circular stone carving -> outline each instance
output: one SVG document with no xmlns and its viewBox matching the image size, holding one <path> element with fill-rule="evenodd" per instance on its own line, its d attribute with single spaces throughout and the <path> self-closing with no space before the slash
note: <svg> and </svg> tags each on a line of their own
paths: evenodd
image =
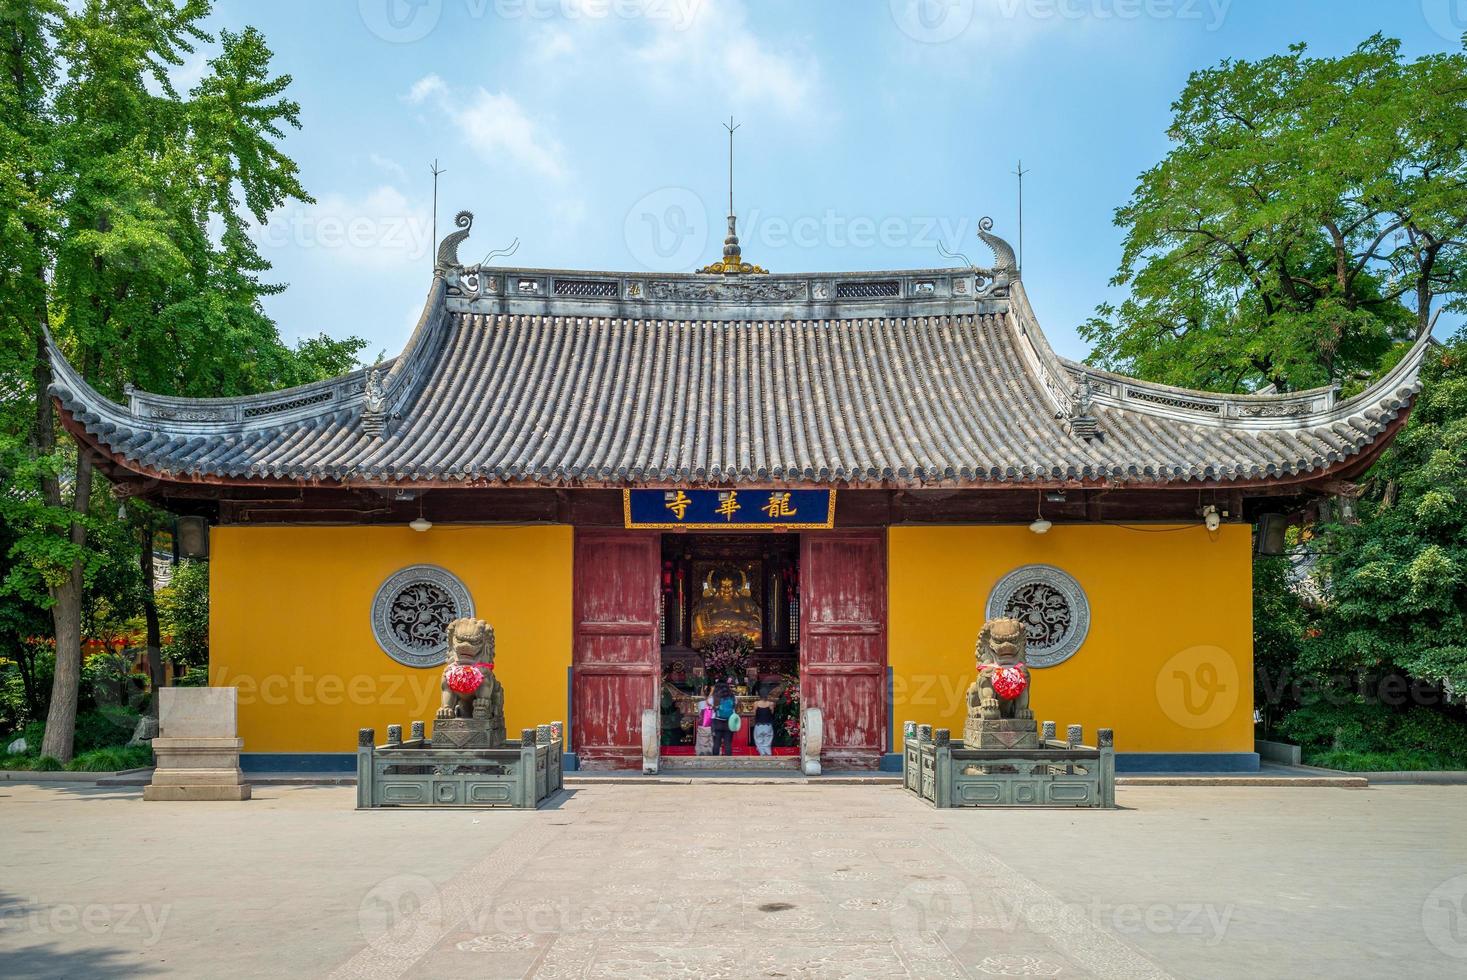
<svg viewBox="0 0 1467 980">
<path fill-rule="evenodd" d="M 453 619 L 474 616 L 473 603 L 467 589 L 457 577 L 441 567 L 424 564 L 406 567 L 393 574 L 379 587 L 372 604 L 371 616 L 374 636 L 384 651 L 395 660 L 408 666 L 427 668 L 445 663 L 447 650 L 446 627 Z"/>
<path fill-rule="evenodd" d="M 1033 564 L 1015 569 L 999 580 L 988 598 L 986 613 L 988 619 L 1004 617 L 1016 619 L 1025 624 L 1028 638 L 1026 651 L 1027 663 L 1032 667 L 1050 667 L 1067 660 L 1079 649 L 1088 632 L 1090 617 L 1088 599 L 1077 581 L 1061 569 L 1049 565 Z"/>
</svg>

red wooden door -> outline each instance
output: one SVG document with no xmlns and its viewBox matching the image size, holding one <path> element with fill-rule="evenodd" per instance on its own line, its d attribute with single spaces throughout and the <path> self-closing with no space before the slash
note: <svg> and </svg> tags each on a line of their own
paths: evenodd
<svg viewBox="0 0 1467 980">
<path fill-rule="evenodd" d="M 574 627 L 572 711 L 573 748 L 584 768 L 641 768 L 641 712 L 659 705 L 658 579 L 660 552 L 658 535 L 641 532 L 576 530 L 574 557 Z"/>
<path fill-rule="evenodd" d="M 802 534 L 800 574 L 802 615 L 800 653 L 802 700 L 806 706 L 821 707 L 824 717 L 822 763 L 833 768 L 876 768 L 886 747 L 887 716 L 886 693 L 886 551 L 884 530 L 816 532 Z"/>
</svg>

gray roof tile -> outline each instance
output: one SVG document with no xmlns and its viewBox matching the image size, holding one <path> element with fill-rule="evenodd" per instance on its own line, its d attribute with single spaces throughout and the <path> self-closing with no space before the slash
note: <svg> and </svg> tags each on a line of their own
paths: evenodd
<svg viewBox="0 0 1467 980">
<path fill-rule="evenodd" d="M 245 399 L 172 399 L 132 392 L 128 406 L 113 404 L 91 389 L 53 347 L 56 399 L 99 445 L 129 467 L 178 479 L 324 481 L 364 484 L 432 482 L 533 483 L 561 486 L 648 483 L 835 483 L 897 487 L 1099 481 L 1170 483 L 1253 481 L 1316 472 L 1362 452 L 1408 407 L 1416 392 L 1426 338 L 1381 382 L 1348 403 L 1336 404 L 1330 389 L 1278 396 L 1219 396 L 1142 383 L 1058 358 L 1048 349 L 1019 282 L 981 299 L 893 303 L 875 315 L 770 317 L 757 304 L 711 306 L 699 319 L 660 314 L 687 311 L 688 301 L 641 307 L 642 315 L 581 315 L 571 299 L 540 313 L 523 312 L 510 301 L 467 300 L 441 272 L 406 351 L 383 367 L 389 417 L 382 437 L 363 431 L 365 371 L 285 392 Z M 1086 412 L 1101 434 L 1089 442 L 1070 432 L 1070 420 Z M 1079 400 L 1083 380 L 1094 400 Z"/>
</svg>

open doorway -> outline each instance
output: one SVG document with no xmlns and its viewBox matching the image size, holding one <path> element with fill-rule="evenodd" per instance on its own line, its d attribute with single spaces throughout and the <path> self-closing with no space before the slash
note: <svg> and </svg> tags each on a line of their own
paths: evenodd
<svg viewBox="0 0 1467 980">
<path fill-rule="evenodd" d="M 798 534 L 748 534 L 669 533 L 662 536 L 659 612 L 661 651 L 661 752 L 667 756 L 712 755 L 714 739 L 702 711 L 710 692 L 728 693 L 741 723 L 731 739 L 733 756 L 798 754 L 800 713 L 799 645 L 801 632 L 799 572 L 800 542 Z M 764 724 L 770 726 L 767 750 L 762 745 Z"/>
</svg>

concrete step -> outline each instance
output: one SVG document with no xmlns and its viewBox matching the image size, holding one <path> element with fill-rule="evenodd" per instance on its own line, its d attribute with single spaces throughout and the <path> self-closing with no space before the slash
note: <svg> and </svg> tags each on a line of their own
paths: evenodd
<svg viewBox="0 0 1467 980">
<path fill-rule="evenodd" d="M 731 772 L 785 770 L 798 772 L 800 768 L 799 757 L 794 755 L 772 756 L 661 756 L 659 768 L 663 771 L 727 771 Z"/>
</svg>

